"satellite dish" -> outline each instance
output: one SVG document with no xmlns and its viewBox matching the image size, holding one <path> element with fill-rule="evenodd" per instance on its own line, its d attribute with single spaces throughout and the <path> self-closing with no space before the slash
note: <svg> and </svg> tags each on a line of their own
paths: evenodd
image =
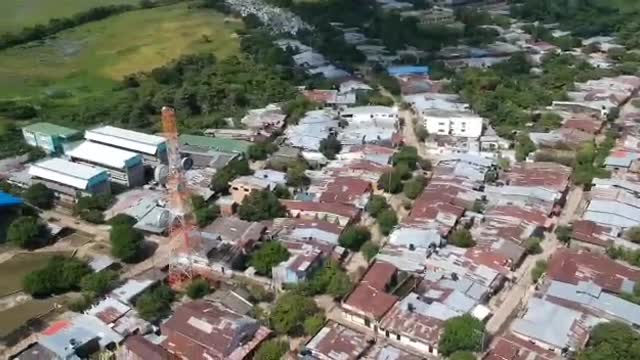
<svg viewBox="0 0 640 360">
<path fill-rule="evenodd" d="M 169 226 L 170 218 L 170 211 L 165 209 L 159 213 L 156 220 L 156 225 L 159 227 L 167 227 Z"/>
<path fill-rule="evenodd" d="M 190 170 L 193 166 L 194 162 L 192 158 L 188 157 L 186 157 L 181 160 L 181 165 L 184 170 Z"/>
<path fill-rule="evenodd" d="M 158 183 L 162 185 L 164 185 L 167 183 L 167 179 L 169 175 L 169 168 L 165 165 L 160 165 L 155 168 L 154 173 L 154 180 Z"/>
</svg>

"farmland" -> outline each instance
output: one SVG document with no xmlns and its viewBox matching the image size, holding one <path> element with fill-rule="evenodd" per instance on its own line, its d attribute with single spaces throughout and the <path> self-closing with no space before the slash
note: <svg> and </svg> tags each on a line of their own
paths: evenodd
<svg viewBox="0 0 640 360">
<path fill-rule="evenodd" d="M 212 10 L 196 8 L 190 9 L 188 2 L 176 5 L 133 11 L 64 31 L 44 41 L 31 43 L 0 51 L 0 82 L 5 85 L 0 91 L 0 99 L 46 97 L 64 98 L 77 100 L 112 88 L 124 75 L 148 70 L 165 64 L 171 60 L 188 53 L 211 52 L 222 58 L 239 53 L 239 43 L 234 34 L 234 30 L 242 26 L 240 22 L 228 21 L 223 15 Z"/>
</svg>

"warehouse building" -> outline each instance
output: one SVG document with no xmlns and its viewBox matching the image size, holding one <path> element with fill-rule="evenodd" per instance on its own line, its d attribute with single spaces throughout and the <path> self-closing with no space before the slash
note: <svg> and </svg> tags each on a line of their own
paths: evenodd
<svg viewBox="0 0 640 360">
<path fill-rule="evenodd" d="M 29 169 L 29 174 L 32 178 L 32 183 L 42 183 L 55 192 L 59 202 L 73 204 L 78 197 L 92 195 L 109 194 L 111 191 L 109 180 L 109 175 L 106 170 L 92 167 L 57 158 L 52 158 L 41 161 L 32 165 Z"/>
<path fill-rule="evenodd" d="M 88 165 L 92 167 L 103 168 L 107 170 L 111 177 L 111 181 L 128 187 L 142 186 L 145 182 L 145 175 L 142 155 L 133 152 L 112 147 L 96 143 L 86 141 L 81 144 L 72 150 L 67 152 L 68 157 L 74 162 Z"/>
<path fill-rule="evenodd" d="M 62 153 L 64 144 L 79 137 L 80 132 L 74 129 L 69 128 L 45 122 L 41 122 L 39 123 L 35 123 L 22 128 L 23 136 L 26 143 L 34 147 L 38 147 L 48 153 Z"/>
<path fill-rule="evenodd" d="M 145 165 L 149 165 L 153 166 L 167 162 L 167 152 L 166 139 L 163 137 L 110 126 L 105 126 L 86 131 L 85 138 L 90 141 L 133 152 L 142 155 Z"/>
</svg>

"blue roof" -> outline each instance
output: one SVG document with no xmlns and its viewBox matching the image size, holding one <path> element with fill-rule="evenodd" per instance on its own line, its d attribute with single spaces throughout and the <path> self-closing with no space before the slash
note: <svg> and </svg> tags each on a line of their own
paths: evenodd
<svg viewBox="0 0 640 360">
<path fill-rule="evenodd" d="M 0 191 L 0 208 L 5 207 L 10 207 L 17 206 L 23 204 L 23 203 L 22 199 L 18 198 L 6 193 Z"/>
<path fill-rule="evenodd" d="M 427 75 L 429 72 L 429 67 L 425 66 L 393 66 L 388 68 L 387 67 L 387 71 L 391 76 L 414 75 Z"/>
</svg>

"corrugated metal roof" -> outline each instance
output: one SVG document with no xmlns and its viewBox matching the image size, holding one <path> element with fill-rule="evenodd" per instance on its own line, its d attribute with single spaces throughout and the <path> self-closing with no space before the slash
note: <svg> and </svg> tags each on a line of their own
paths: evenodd
<svg viewBox="0 0 640 360">
<path fill-rule="evenodd" d="M 572 326 L 580 317 L 581 313 L 552 303 L 544 300 L 533 297 L 528 301 L 528 309 L 524 316 L 515 320 L 511 326 L 512 331 L 533 339 L 539 340 L 552 345 L 558 348 L 563 348 L 569 345 Z"/>
<path fill-rule="evenodd" d="M 109 144 L 134 151 L 152 155 L 156 154 L 160 146 L 166 142 L 166 139 L 160 136 L 152 135 L 125 129 L 109 126 L 102 127 L 86 131 L 85 136 L 86 139 L 105 144 Z"/>
<path fill-rule="evenodd" d="M 246 153 L 251 145 L 251 142 L 240 140 L 203 136 L 184 134 L 179 136 L 180 145 L 192 145 L 204 147 L 218 151 L 230 153 Z"/>
<path fill-rule="evenodd" d="M 106 145 L 86 141 L 67 153 L 68 156 L 112 168 L 123 169 L 129 164 L 140 161 L 141 163 L 142 160 L 140 155 L 129 151 L 111 147 Z M 139 160 L 135 161 L 137 157 Z"/>
<path fill-rule="evenodd" d="M 29 174 L 33 176 L 67 185 L 81 190 L 85 190 L 91 180 L 98 176 L 103 175 L 107 178 L 106 170 L 75 163 L 65 160 L 56 158 L 47 159 L 32 165 L 29 169 Z"/>
<path fill-rule="evenodd" d="M 22 129 L 30 132 L 43 134 L 51 136 L 70 137 L 80 132 L 74 129 L 69 128 L 46 122 L 39 122 L 27 126 Z"/>
</svg>

